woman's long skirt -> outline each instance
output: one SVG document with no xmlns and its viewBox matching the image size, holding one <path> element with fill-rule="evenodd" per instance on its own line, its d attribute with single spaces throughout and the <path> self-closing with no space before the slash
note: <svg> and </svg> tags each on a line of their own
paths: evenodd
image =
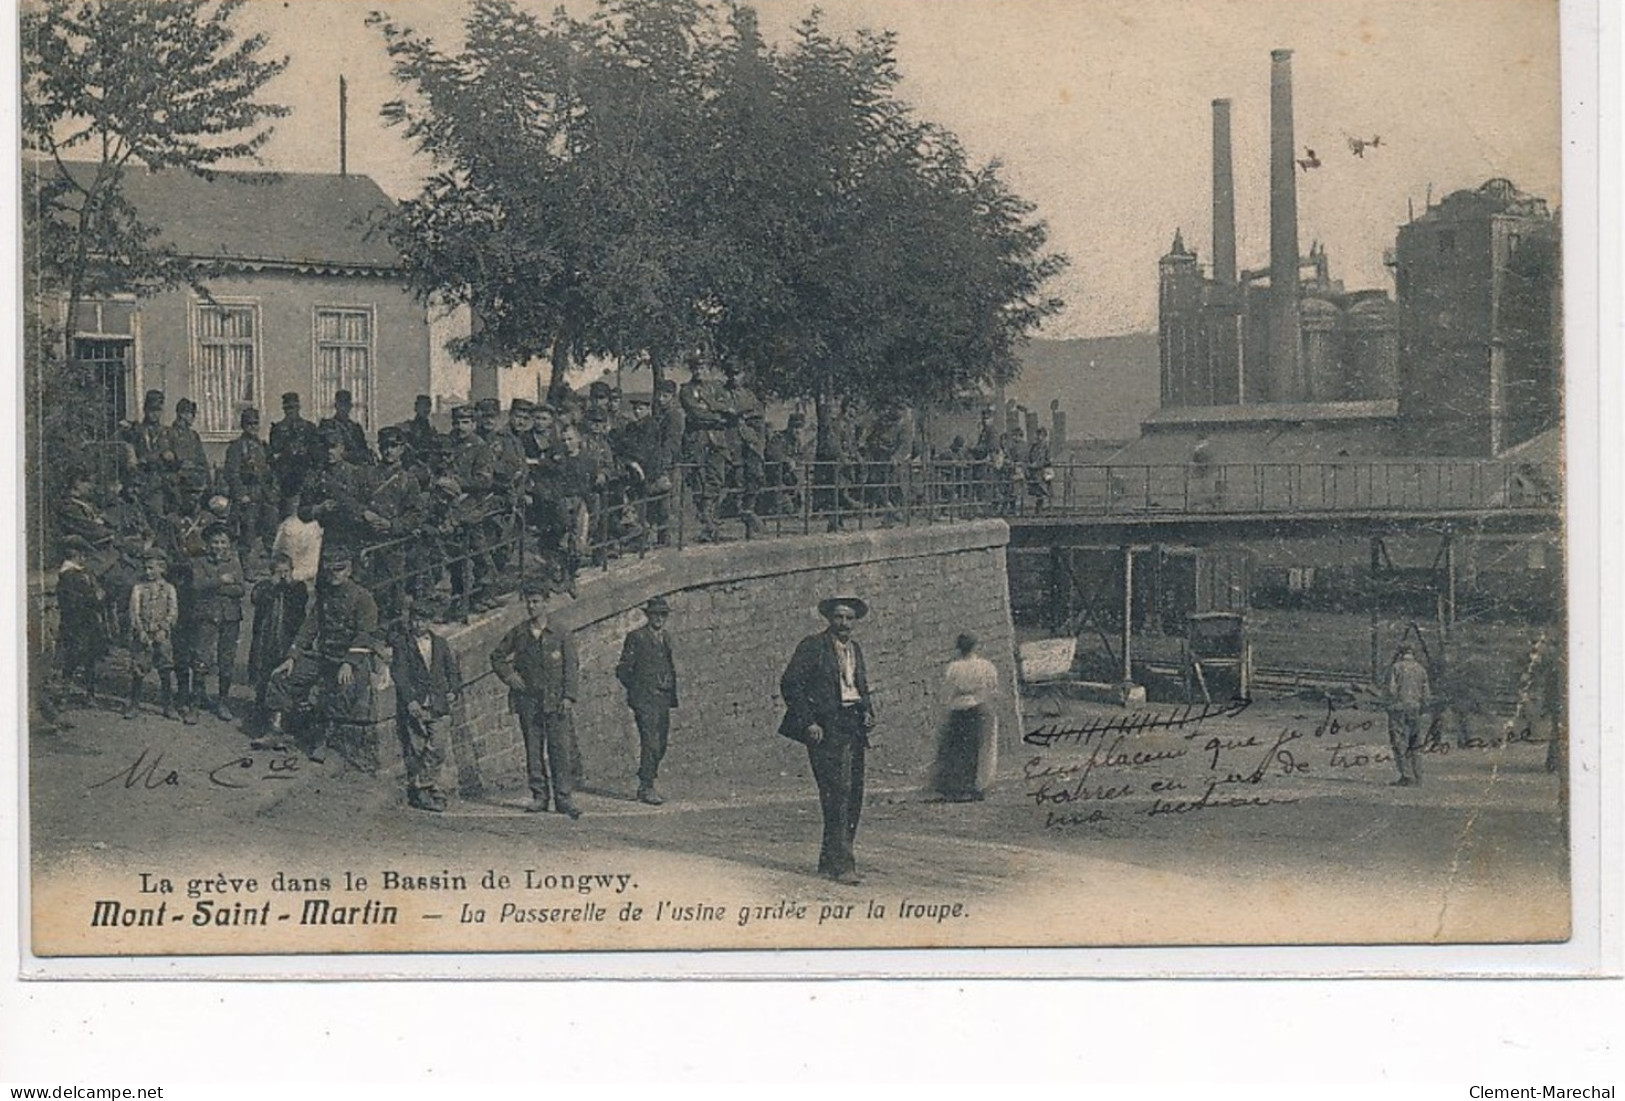
<svg viewBox="0 0 1625 1101">
<path fill-rule="evenodd" d="M 982 747 L 990 728 L 991 716 L 984 704 L 970 708 L 951 710 L 941 730 L 932 783 L 933 789 L 948 799 L 966 799 L 979 797 L 981 793 L 977 780 Z"/>
</svg>

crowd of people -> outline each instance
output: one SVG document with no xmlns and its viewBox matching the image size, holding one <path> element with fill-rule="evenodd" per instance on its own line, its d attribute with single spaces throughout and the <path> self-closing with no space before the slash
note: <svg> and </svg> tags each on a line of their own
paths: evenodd
<svg viewBox="0 0 1625 1101">
<path fill-rule="evenodd" d="M 203 711 L 233 718 L 233 669 L 241 629 L 252 623 L 248 667 L 258 718 L 266 717 L 269 678 L 302 628 L 324 547 L 346 552 L 350 579 L 374 600 L 383 634 L 404 627 L 408 606 L 421 622 L 461 621 L 493 608 L 527 576 L 569 591 L 583 563 L 670 543 L 683 523 L 689 543 L 718 540 L 726 530 L 752 538 L 770 521 L 781 530 L 840 529 L 853 517 L 895 522 L 909 506 L 955 515 L 1045 508 L 1054 474 L 1043 429 L 1031 443 L 997 428 L 994 409 L 984 410 L 977 439 L 933 451 L 905 410 L 838 415 L 824 432 L 811 432 L 803 412 L 791 411 L 782 430 L 768 427 L 765 404 L 731 364 L 719 370 L 694 354 L 684 383 L 662 379 L 649 399 L 630 399 L 604 379 L 543 404 L 516 398 L 504 412 L 494 398 L 452 408 L 448 433 L 435 424 L 431 399 L 419 395 L 409 421 L 380 428 L 370 442 L 347 390 L 334 392 L 330 416 L 306 419 L 301 394 L 289 391 L 266 435 L 258 409 L 240 410 L 240 432 L 213 466 L 196 429 L 197 405 L 183 397 L 165 423 L 165 394 L 148 390 L 140 416 L 67 470 L 51 530 L 57 552 L 58 684 L 79 678 L 94 697 L 98 666 L 115 645 L 130 653 L 127 712 L 140 710 L 143 676 L 157 671 L 159 708 L 189 723 Z"/>
</svg>

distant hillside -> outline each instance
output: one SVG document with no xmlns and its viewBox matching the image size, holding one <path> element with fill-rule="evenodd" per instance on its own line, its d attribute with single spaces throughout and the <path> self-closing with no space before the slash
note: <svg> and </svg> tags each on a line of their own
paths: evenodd
<svg viewBox="0 0 1625 1101">
<path fill-rule="evenodd" d="M 1033 339 L 1019 353 L 1023 365 L 1019 380 L 1006 388 L 1006 396 L 1037 412 L 1042 422 L 1047 424 L 1050 401 L 1058 399 L 1067 417 L 1067 432 L 1070 440 L 1104 439 L 1125 440 L 1139 436 L 1139 423 L 1159 406 L 1159 350 L 1157 333 L 1152 332 L 1066 340 Z"/>
</svg>

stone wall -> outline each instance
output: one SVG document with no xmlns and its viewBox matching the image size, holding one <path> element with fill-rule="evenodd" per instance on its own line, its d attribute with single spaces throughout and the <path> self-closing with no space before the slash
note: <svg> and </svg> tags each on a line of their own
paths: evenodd
<svg viewBox="0 0 1625 1101">
<path fill-rule="evenodd" d="M 665 550 L 581 575 L 576 598 L 555 597 L 553 621 L 574 631 L 582 662 L 582 696 L 575 713 L 588 791 L 630 796 L 636 788 L 637 735 L 613 670 L 625 634 L 642 622 L 641 604 L 663 594 L 674 607 L 668 627 L 678 670 L 680 706 L 673 715 L 670 749 L 661 773 L 661 791 L 677 799 L 730 798 L 780 790 L 811 790 L 805 750 L 775 733 L 782 713 L 777 680 L 801 636 L 824 629 L 816 601 L 837 594 L 855 594 L 870 603 L 870 615 L 857 625 L 879 714 L 876 749 L 870 756 L 870 789 L 916 788 L 925 780 L 945 704 L 940 681 L 958 633 L 969 630 L 981 638 L 981 652 L 999 668 L 1002 692 L 997 704 L 1004 758 L 1008 760 L 1020 730 L 1005 555 L 1009 529 L 1001 520 L 778 539 Z M 448 633 L 469 684 L 449 742 L 448 775 L 466 798 L 524 792 L 524 749 L 502 685 L 490 672 L 489 654 L 502 635 L 524 617 L 516 598 L 507 607 Z"/>
</svg>

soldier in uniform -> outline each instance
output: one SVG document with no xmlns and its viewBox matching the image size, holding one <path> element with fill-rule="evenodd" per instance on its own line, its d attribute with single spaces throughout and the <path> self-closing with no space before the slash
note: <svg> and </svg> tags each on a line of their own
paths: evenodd
<svg viewBox="0 0 1625 1101">
<path fill-rule="evenodd" d="M 382 615 L 389 620 L 401 613 L 405 593 L 420 593 L 423 588 L 421 574 L 407 575 L 417 568 L 418 544 L 415 537 L 421 526 L 425 509 L 424 495 L 417 474 L 405 465 L 406 439 L 403 430 L 397 427 L 384 427 L 378 433 L 379 464 L 375 469 L 376 483 L 363 509 L 362 518 L 369 528 L 371 541 L 383 544 L 371 552 L 369 571 L 373 591 L 380 597 Z"/>
<path fill-rule="evenodd" d="M 549 590 L 545 583 L 529 580 L 522 589 L 528 618 L 508 633 L 490 656 L 492 670 L 509 689 L 509 709 L 517 715 L 526 750 L 528 780 L 532 798 L 525 810 L 535 813 L 548 811 L 550 798 L 555 811 L 576 820 L 581 815 L 572 798 L 581 780 L 580 755 L 573 726 L 573 709 L 580 692 L 579 657 L 570 633 L 549 626 L 548 605 Z"/>
<path fill-rule="evenodd" d="M 345 457 L 349 449 L 343 431 L 330 424 L 321 432 L 326 452 L 325 463 L 306 477 L 300 496 L 302 501 L 311 505 L 314 517 L 321 525 L 325 540 L 332 540 L 349 547 L 360 545 L 368 539 L 370 533 L 364 514 L 370 488 L 363 470 L 349 462 Z"/>
<path fill-rule="evenodd" d="M 276 488 L 272 477 L 268 447 L 259 437 L 260 415 L 257 409 L 251 407 L 243 410 L 240 416 L 241 435 L 229 444 L 226 451 L 223 474 L 227 496 L 231 500 L 233 537 L 240 553 L 247 554 L 266 550 L 273 535 L 279 518 L 276 514 Z"/>
<path fill-rule="evenodd" d="M 463 499 L 457 513 L 465 519 L 472 514 L 480 515 L 479 523 L 459 524 L 462 546 L 453 550 L 460 561 L 453 564 L 454 591 L 459 568 L 467 584 L 457 599 L 456 615 L 489 610 L 497 606 L 491 594 L 495 571 L 489 551 L 489 531 L 486 519 L 493 510 L 492 492 L 495 486 L 495 475 L 490 446 L 475 432 L 474 408 L 464 405 L 452 410 L 452 432 L 447 444 L 447 471 L 455 480 Z"/>
<path fill-rule="evenodd" d="M 352 560 L 349 550 L 332 544 L 323 546 L 321 572 L 313 608 L 302 625 L 284 661 L 274 669 L 267 688 L 266 703 L 272 711 L 271 733 L 264 743 L 269 748 L 285 748 L 284 731 L 289 712 L 311 712 L 314 719 L 309 758 L 322 763 L 334 726 L 355 716 L 355 701 L 365 683 L 373 658 L 380 655 L 378 609 L 371 595 L 351 577 Z"/>
<path fill-rule="evenodd" d="M 281 401 L 285 417 L 271 426 L 269 436 L 269 460 L 279 493 L 278 511 L 281 518 L 292 514 L 292 503 L 299 494 L 308 475 L 322 463 L 325 453 L 319 430 L 315 424 L 301 417 L 301 401 L 298 392 L 283 393 Z"/>
<path fill-rule="evenodd" d="M 800 434 L 805 422 L 804 413 L 791 412 L 784 430 L 769 434 L 764 450 L 764 482 L 767 487 L 767 506 L 765 510 L 768 514 L 796 513 L 799 509 L 796 487 L 799 481 L 797 466 L 802 456 L 803 445 Z"/>
<path fill-rule="evenodd" d="M 407 449 L 405 460 L 406 464 L 418 471 L 426 488 L 435 455 L 440 448 L 443 437 L 430 420 L 433 407 L 432 399 L 427 395 L 418 395 L 415 399 L 413 417 L 399 426 L 403 433 Z"/>
<path fill-rule="evenodd" d="M 211 476 L 210 465 L 200 437 L 193 427 L 197 409 L 195 402 L 187 397 L 176 403 L 174 420 L 164 432 L 162 462 L 166 478 L 166 498 L 169 512 L 188 517 L 194 514 L 204 493 L 208 488 Z"/>
<path fill-rule="evenodd" d="M 731 361 L 726 365 L 724 389 L 728 399 L 729 421 L 725 434 L 731 472 L 730 481 L 738 490 L 738 509 L 745 525 L 747 538 L 754 536 L 758 523 L 757 512 L 764 482 L 764 459 L 766 432 L 763 406 L 756 394 L 742 383 L 740 367 Z"/>
<path fill-rule="evenodd" d="M 131 466 L 125 475 L 149 517 L 156 518 L 165 511 L 164 478 L 161 457 L 164 450 L 165 434 L 162 418 L 166 399 L 163 391 L 152 389 L 144 394 L 142 420 L 125 426 L 119 435 L 127 447 Z"/>
<path fill-rule="evenodd" d="M 684 421 L 684 459 L 691 467 L 691 486 L 700 528 L 696 542 L 713 541 L 719 537 L 718 510 L 727 476 L 727 430 L 729 423 L 729 399 L 719 386 L 705 377 L 704 362 L 698 353 L 691 353 L 689 361 L 692 376 L 679 390 L 679 401 Z"/>
<path fill-rule="evenodd" d="M 373 465 L 375 459 L 367 443 L 365 431 L 361 424 L 352 419 L 353 395 L 348 389 L 338 389 L 334 396 L 334 416 L 321 421 L 319 427 L 324 433 L 334 429 L 340 434 L 345 446 L 344 458 L 354 466 L 363 467 Z"/>
<path fill-rule="evenodd" d="M 494 558 L 499 571 L 517 573 L 521 567 L 522 547 L 519 543 L 527 504 L 530 465 L 528 461 L 525 441 L 531 434 L 534 404 L 526 399 L 517 397 L 510 405 L 508 423 L 491 431 L 487 438 L 493 470 L 493 507 L 499 509 L 493 532 L 498 550 Z"/>
</svg>

